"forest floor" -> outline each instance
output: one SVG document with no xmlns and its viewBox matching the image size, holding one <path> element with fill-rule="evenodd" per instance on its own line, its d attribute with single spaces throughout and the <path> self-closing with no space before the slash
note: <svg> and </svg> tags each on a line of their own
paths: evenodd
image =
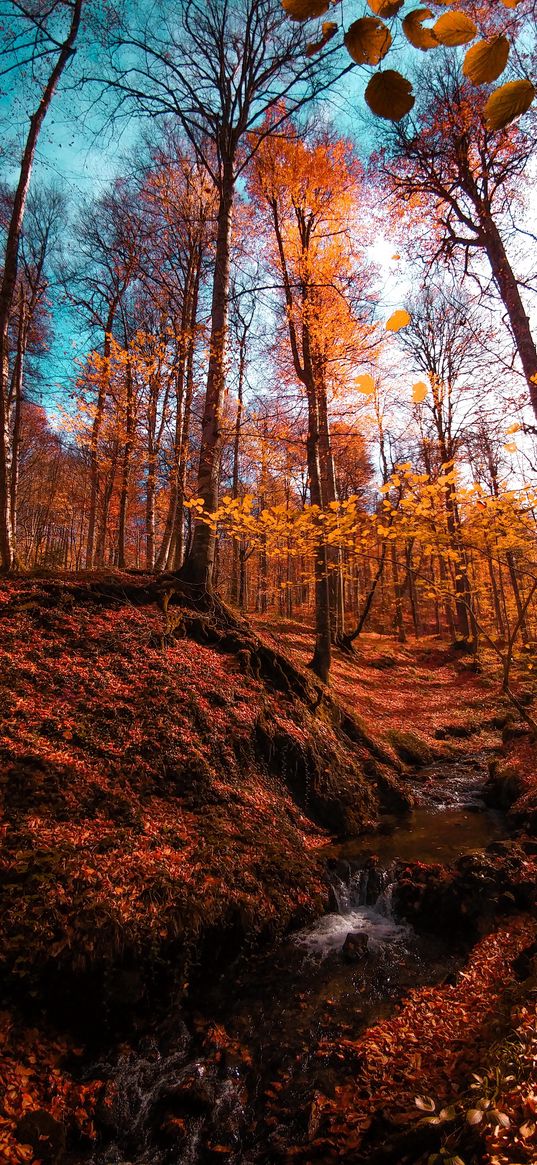
<svg viewBox="0 0 537 1165">
<path fill-rule="evenodd" d="M 300 1137 L 281 1143 L 292 1097 L 280 1072 L 267 1082 L 261 1120 L 265 1137 L 274 1135 L 266 1160 L 369 1161 L 382 1148 L 386 1162 L 426 1160 L 439 1125 L 416 1125 L 415 1092 L 431 1097 L 448 1146 L 470 1141 L 468 1161 L 526 1164 L 536 1158 L 537 1085 L 529 1066 L 536 1049 L 535 970 L 531 953 L 515 962 L 535 938 L 534 910 L 527 884 L 535 881 L 534 837 L 537 825 L 537 775 L 534 746 L 517 725 L 494 680 L 432 638 L 401 647 L 385 637 L 365 636 L 356 657 L 335 656 L 332 690 L 343 709 L 355 716 L 351 729 L 306 677 L 301 696 L 262 679 L 241 652 L 197 641 L 186 633 L 163 645 L 164 614 L 157 604 L 138 605 L 125 578 L 125 598 L 106 597 L 106 578 L 93 577 L 101 591 L 88 592 L 89 578 L 29 578 L 0 583 L 0 975 L 0 1157 L 7 1162 L 87 1162 L 112 1135 L 113 1086 L 109 1074 L 87 1069 L 160 1030 L 170 1012 L 198 1015 L 198 1045 L 218 1069 L 232 1057 L 241 1072 L 249 1056 L 223 1024 L 200 1017 L 200 997 L 241 956 L 274 946 L 327 909 L 330 892 L 325 853 L 329 841 L 373 830 L 387 813 L 401 812 L 408 803 L 407 770 L 471 753 L 497 753 L 491 797 L 511 813 L 510 827 L 523 836 L 486 860 L 496 864 L 498 918 L 488 922 L 476 947 L 465 938 L 468 966 L 457 982 L 408 990 L 398 1012 L 357 1036 L 337 1022 L 325 1029 L 310 1056 L 337 1067 L 337 1081 L 325 1092 L 314 1088 L 300 1117 Z M 455 895 L 467 910 L 465 873 L 433 869 L 407 875 L 406 888 L 425 902 L 442 880 L 446 918 Z M 311 630 L 295 623 L 255 624 L 258 635 L 303 666 L 311 648 Z M 468 1124 L 465 1090 L 487 1062 L 491 1044 L 504 1065 L 492 1099 L 490 1079 L 478 1094 L 479 1111 L 507 1114 Z M 167 1126 L 164 1160 L 174 1160 L 189 1121 L 199 1122 L 204 1102 L 195 1092 Z M 199 1161 L 240 1161 L 232 1144 L 208 1130 Z M 524 667 L 516 681 L 531 696 L 531 674 Z M 504 1066 L 516 1047 L 514 1073 Z"/>
</svg>

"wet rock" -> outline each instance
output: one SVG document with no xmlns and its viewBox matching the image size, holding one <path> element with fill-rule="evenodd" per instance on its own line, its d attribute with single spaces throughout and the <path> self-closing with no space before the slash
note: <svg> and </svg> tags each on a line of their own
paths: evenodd
<svg viewBox="0 0 537 1165">
<path fill-rule="evenodd" d="M 409 731 L 390 730 L 387 734 L 388 739 L 394 749 L 400 758 L 406 763 L 418 766 L 425 766 L 431 763 L 434 759 L 432 750 L 429 745 L 414 733 Z"/>
<path fill-rule="evenodd" d="M 331 867 L 332 871 L 335 875 L 344 885 L 348 886 L 351 879 L 351 870 L 350 863 L 344 859 L 335 859 Z"/>
<path fill-rule="evenodd" d="M 368 935 L 360 932 L 356 933 L 351 932 L 347 935 L 341 951 L 342 956 L 347 962 L 354 963 L 362 962 L 367 955 L 369 940 Z"/>
<path fill-rule="evenodd" d="M 335 888 L 331 883 L 328 888 L 328 902 L 327 904 L 329 913 L 339 913 L 339 901 L 337 893 Z"/>
<path fill-rule="evenodd" d="M 506 840 L 498 840 L 490 843 L 487 847 L 487 854 L 505 855 L 511 852 L 513 847 L 513 842 L 510 840 L 504 839 Z"/>
<path fill-rule="evenodd" d="M 414 803 L 414 798 L 409 790 L 404 788 L 398 778 L 384 765 L 373 759 L 369 759 L 364 764 L 364 772 L 375 781 L 383 809 L 389 813 L 397 813 L 410 811 Z"/>
<path fill-rule="evenodd" d="M 40 1161 L 57 1165 L 64 1159 L 66 1139 L 66 1132 L 63 1124 L 54 1118 L 46 1110 L 38 1109 L 24 1114 L 17 1123 L 15 1133 L 18 1140 L 21 1144 L 30 1145 Z"/>
<path fill-rule="evenodd" d="M 167 1139 L 181 1137 L 182 1119 L 208 1117 L 213 1111 L 216 1099 L 216 1092 L 213 1083 L 199 1075 L 194 1067 L 180 1079 L 168 1085 L 155 1102 L 151 1116 L 151 1125 Z"/>
<path fill-rule="evenodd" d="M 508 763 L 500 763 L 496 761 L 490 765 L 490 776 L 483 790 L 483 796 L 486 803 L 491 806 L 505 810 L 510 808 L 521 795 L 524 790 L 524 782 L 521 773 L 513 766 Z"/>
</svg>

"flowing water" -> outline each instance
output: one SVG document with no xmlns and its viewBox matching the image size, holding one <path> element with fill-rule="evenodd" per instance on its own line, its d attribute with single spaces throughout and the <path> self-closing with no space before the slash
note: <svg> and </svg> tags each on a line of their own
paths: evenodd
<svg viewBox="0 0 537 1165">
<path fill-rule="evenodd" d="M 480 793 L 486 774 L 484 758 L 421 770 L 414 783 L 415 809 L 403 819 L 385 820 L 382 832 L 324 850 L 331 881 L 333 910 L 271 952 L 262 952 L 241 969 L 240 962 L 198 1000 L 190 1027 L 203 1033 L 215 1024 L 225 1029 L 227 1044 L 217 1055 L 205 1052 L 203 1037 L 190 1035 L 182 1021 L 170 1019 L 165 1036 L 103 1070 L 113 1076 L 116 1094 L 110 1121 L 115 1130 L 107 1147 L 93 1158 L 94 1165 L 199 1165 L 218 1160 L 233 1164 L 275 1162 L 277 1137 L 300 1136 L 300 1129 L 271 1130 L 266 1123 L 266 1091 L 277 1078 L 285 1078 L 297 1114 L 310 1104 L 315 1090 L 330 1090 L 337 1081 L 337 1069 L 321 1067 L 313 1052 L 325 1035 L 342 1030 L 353 1038 L 377 1019 L 390 1013 L 401 995 L 412 986 L 436 982 L 460 967 L 462 956 L 437 939 L 419 935 L 393 915 L 393 886 L 402 863 L 410 861 L 450 862 L 469 850 L 480 850 L 502 833 L 501 819 L 484 806 Z"/>
</svg>

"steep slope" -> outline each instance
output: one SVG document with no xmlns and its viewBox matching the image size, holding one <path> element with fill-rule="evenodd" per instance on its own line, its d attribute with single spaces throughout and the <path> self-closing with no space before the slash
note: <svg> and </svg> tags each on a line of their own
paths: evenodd
<svg viewBox="0 0 537 1165">
<path fill-rule="evenodd" d="M 356 833 L 376 820 L 380 804 L 403 805 L 389 757 L 306 675 L 257 639 L 226 636 L 197 613 L 181 608 L 174 638 L 169 617 L 152 598 L 146 578 L 96 576 L 80 580 L 32 579 L 3 584 L 0 596 L 0 659 L 2 682 L 0 752 L 3 813 L 0 898 L 1 965 L 6 996 L 33 994 L 75 1015 L 82 997 L 87 1018 L 104 1004 L 117 1016 L 150 995 L 160 994 L 165 980 L 185 984 L 208 953 L 212 966 L 231 957 L 251 934 L 274 935 L 323 909 L 328 891 L 312 851 L 323 829 L 339 835 Z"/>
</svg>

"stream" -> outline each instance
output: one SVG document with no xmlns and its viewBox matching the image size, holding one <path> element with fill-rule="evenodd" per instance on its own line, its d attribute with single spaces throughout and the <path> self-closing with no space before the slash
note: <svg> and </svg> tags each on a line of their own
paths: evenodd
<svg viewBox="0 0 537 1165">
<path fill-rule="evenodd" d="M 378 833 L 324 848 L 331 885 L 332 910 L 270 951 L 264 951 L 232 967 L 194 1003 L 188 1031 L 182 1019 L 171 1017 L 164 1034 L 110 1065 L 93 1065 L 94 1073 L 114 1079 L 109 1146 L 92 1157 L 92 1165 L 201 1165 L 215 1161 L 268 1164 L 285 1158 L 283 1145 L 298 1143 L 307 1129 L 307 1117 L 315 1091 L 329 1092 L 337 1082 L 337 1068 L 313 1055 L 322 1038 L 341 1031 L 353 1038 L 381 1017 L 387 1016 L 410 987 L 439 982 L 460 968 L 465 956 L 437 937 L 420 934 L 394 916 L 392 898 L 398 862 L 415 861 L 449 863 L 468 851 L 480 850 L 506 833 L 500 815 L 486 808 L 480 794 L 487 774 L 485 757 L 473 756 L 466 760 L 422 768 L 412 781 L 416 808 L 404 818 L 386 819 Z M 285 1081 L 286 1103 L 294 1118 L 284 1126 L 266 1118 L 273 1081 Z"/>
</svg>

